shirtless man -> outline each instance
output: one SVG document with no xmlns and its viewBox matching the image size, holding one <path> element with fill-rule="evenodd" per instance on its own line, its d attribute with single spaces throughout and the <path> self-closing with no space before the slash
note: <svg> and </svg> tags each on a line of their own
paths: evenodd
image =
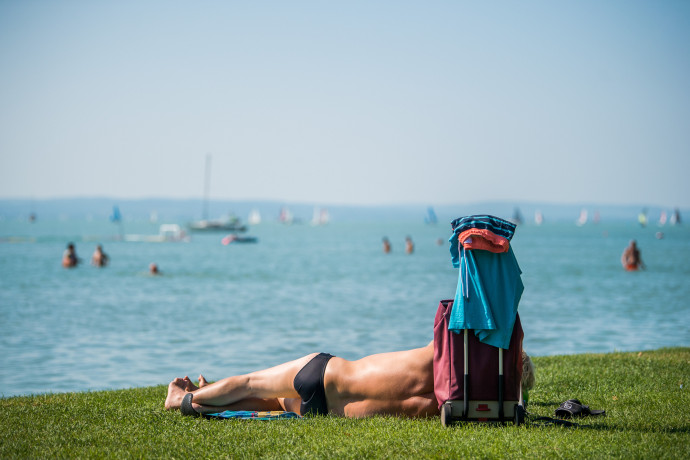
<svg viewBox="0 0 690 460">
<path fill-rule="evenodd" d="M 66 268 L 73 268 L 77 266 L 80 261 L 81 260 L 77 257 L 75 247 L 73 243 L 69 243 L 66 250 L 64 251 L 62 259 L 62 266 Z"/>
<path fill-rule="evenodd" d="M 165 406 L 167 410 L 178 409 L 185 415 L 194 415 L 232 410 L 283 410 L 302 414 L 330 414 L 349 417 L 363 417 L 375 415 L 392 415 L 418 417 L 438 415 L 439 411 L 433 384 L 433 341 L 424 348 L 371 355 L 356 361 L 350 361 L 322 353 L 313 353 L 302 358 L 264 370 L 244 375 L 229 377 L 214 383 L 210 384 L 200 374 L 198 387 L 187 377 L 174 379 L 169 385 Z M 528 391 L 535 383 L 534 367 L 529 356 L 523 353 L 522 389 Z"/>
<path fill-rule="evenodd" d="M 407 236 L 405 240 L 405 252 L 408 254 L 412 254 L 414 251 L 414 244 L 411 238 L 412 237 Z"/>
<path fill-rule="evenodd" d="M 383 252 L 387 254 L 391 252 L 391 246 L 390 242 L 387 237 L 385 237 L 382 239 L 383 247 Z"/>
<path fill-rule="evenodd" d="M 639 249 L 637 248 L 635 240 L 631 240 L 629 244 L 625 249 L 621 257 L 621 263 L 626 270 L 630 271 L 634 271 L 640 268 L 645 268 L 644 264 L 642 261 Z"/>
<path fill-rule="evenodd" d="M 184 415 L 219 412 L 226 410 L 284 410 L 298 413 L 329 414 L 350 417 L 364 417 L 374 415 L 400 415 L 414 417 L 438 415 L 439 411 L 433 384 L 433 341 L 424 348 L 371 355 L 356 361 L 350 361 L 322 353 L 314 353 L 299 359 L 264 370 L 244 375 L 229 377 L 209 385 L 201 375 L 198 388 L 187 378 L 177 378 L 169 384 L 168 393 L 165 403 L 165 409 L 180 409 Z"/>
<path fill-rule="evenodd" d="M 98 245 L 92 256 L 92 265 L 99 267 L 105 267 L 108 262 L 108 256 L 104 253 L 101 245 Z"/>
</svg>

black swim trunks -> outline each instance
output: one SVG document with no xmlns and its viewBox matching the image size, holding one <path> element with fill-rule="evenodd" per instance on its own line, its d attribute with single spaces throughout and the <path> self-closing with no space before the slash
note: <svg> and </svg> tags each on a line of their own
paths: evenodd
<svg viewBox="0 0 690 460">
<path fill-rule="evenodd" d="M 295 389 L 302 399 L 300 410 L 302 415 L 309 413 L 316 415 L 328 415 L 328 410 L 324 386 L 324 375 L 327 363 L 334 356 L 326 353 L 320 353 L 305 365 L 295 376 L 293 384 Z"/>
</svg>

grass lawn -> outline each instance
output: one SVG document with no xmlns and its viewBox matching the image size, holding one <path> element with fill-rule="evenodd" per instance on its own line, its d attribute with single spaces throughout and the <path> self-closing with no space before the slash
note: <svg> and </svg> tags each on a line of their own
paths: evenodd
<svg viewBox="0 0 690 460">
<path fill-rule="evenodd" d="M 417 420 L 383 417 L 355 420 L 332 417 L 310 417 L 299 420 L 257 421 L 193 419 L 162 409 L 168 385 L 114 391 L 55 394 L 0 399 L 0 458 L 201 458 L 220 457 L 245 458 L 268 457 L 329 458 L 503 458 L 577 458 L 581 457 L 662 458 L 690 459 L 690 348 L 674 348 L 638 353 L 591 354 L 534 358 L 537 369 L 537 384 L 530 394 L 528 422 L 522 426 L 466 423 L 443 429 L 439 417 Z M 529 421 L 530 417 L 551 416 L 560 403 L 575 397 L 594 409 L 606 409 L 607 416 L 578 419 L 576 428 L 541 424 Z"/>
</svg>

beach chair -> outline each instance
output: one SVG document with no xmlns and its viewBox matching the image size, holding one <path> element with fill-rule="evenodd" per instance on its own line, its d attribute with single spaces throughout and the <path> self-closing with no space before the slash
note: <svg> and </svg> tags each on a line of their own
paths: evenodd
<svg viewBox="0 0 690 460">
<path fill-rule="evenodd" d="M 521 384 L 522 370 L 522 356 L 521 352 L 523 335 L 519 316 L 516 317 L 508 350 L 481 343 L 472 330 L 465 329 L 460 335 L 447 329 L 453 301 L 445 299 L 439 303 L 434 325 L 434 389 L 441 413 L 441 422 L 443 426 L 449 426 L 459 421 L 502 422 L 511 421 L 517 425 L 524 423 L 525 415 Z"/>
</svg>

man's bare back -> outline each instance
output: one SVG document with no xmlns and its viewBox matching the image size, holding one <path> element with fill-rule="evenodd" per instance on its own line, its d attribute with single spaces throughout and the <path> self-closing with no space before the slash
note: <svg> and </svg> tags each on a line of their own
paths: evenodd
<svg viewBox="0 0 690 460">
<path fill-rule="evenodd" d="M 361 417 L 380 414 L 393 415 L 406 415 L 412 417 L 438 415 L 437 401 L 434 395 L 433 374 L 433 342 L 425 347 L 411 350 L 371 355 L 356 361 L 349 361 L 335 357 L 327 365 L 325 375 L 325 390 L 330 413 L 351 417 Z"/>
</svg>

